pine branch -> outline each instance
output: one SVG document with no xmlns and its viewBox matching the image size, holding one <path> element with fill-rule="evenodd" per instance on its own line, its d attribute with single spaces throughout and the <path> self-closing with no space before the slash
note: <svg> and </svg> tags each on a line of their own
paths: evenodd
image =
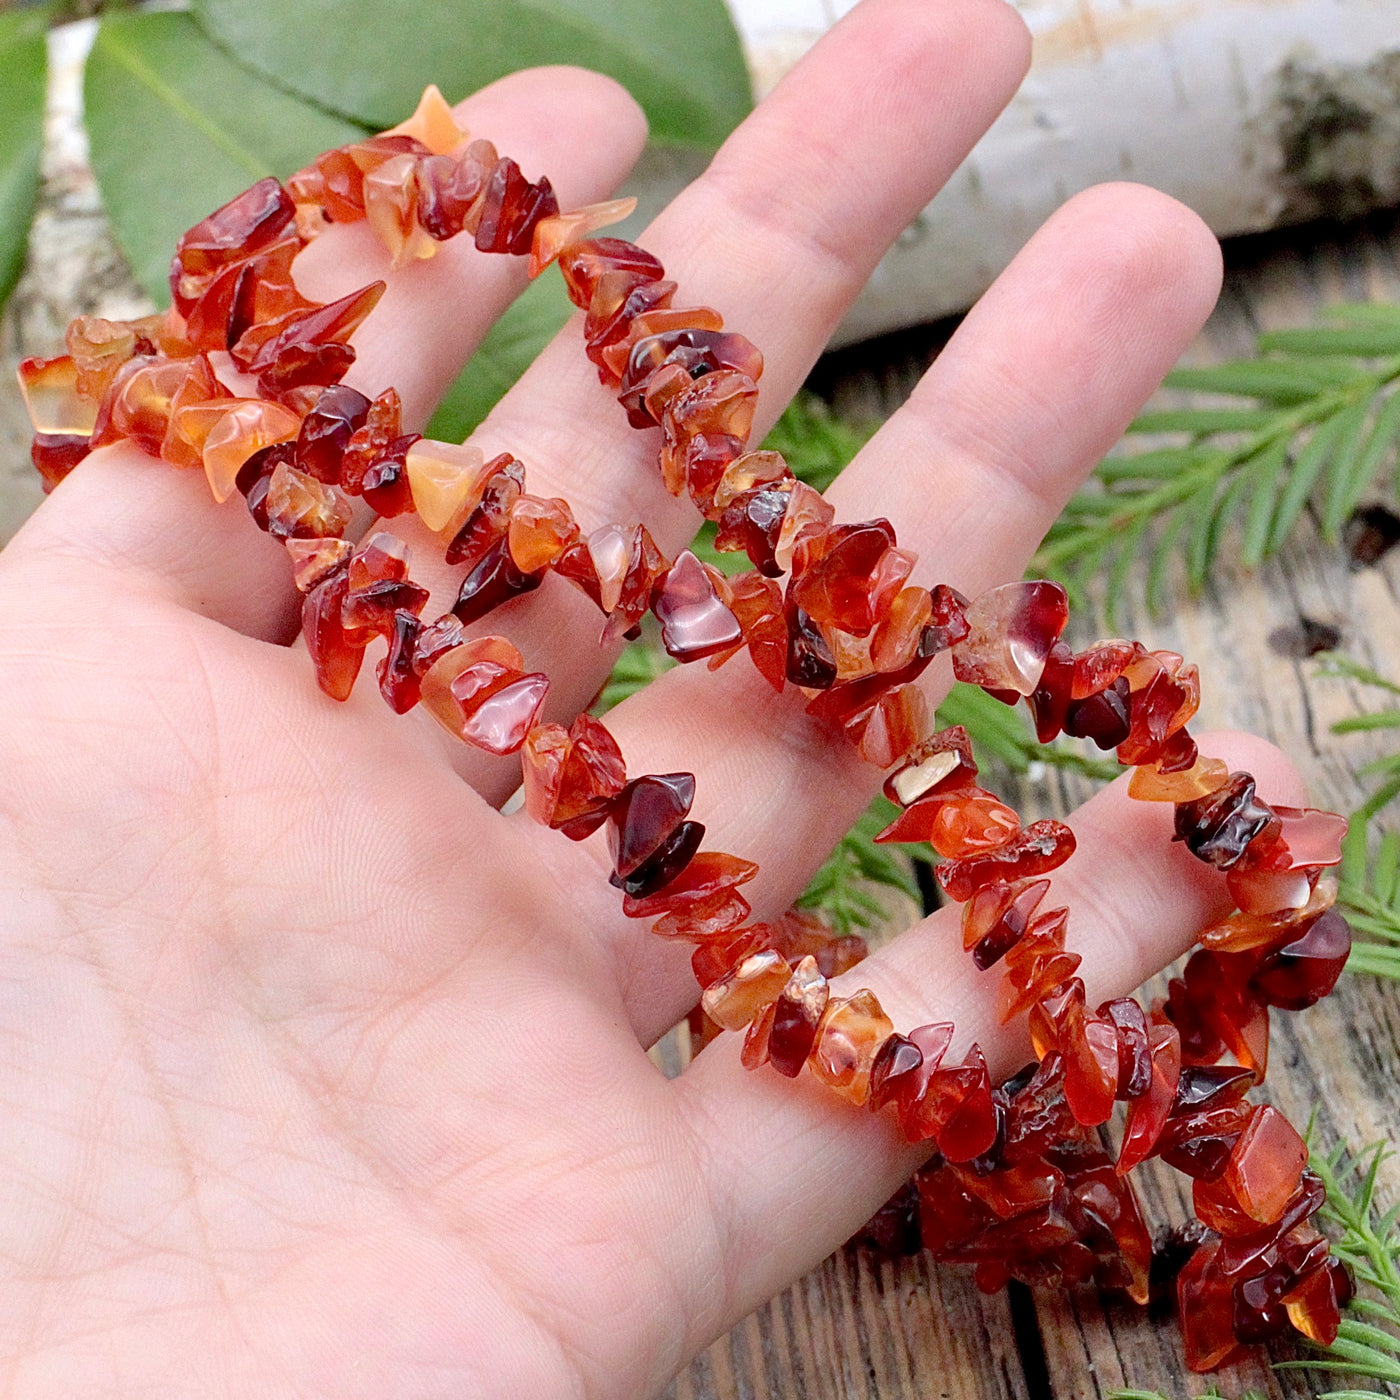
<svg viewBox="0 0 1400 1400">
<path fill-rule="evenodd" d="M 1396 1229 L 1397 1207 L 1381 1210 L 1376 1201 L 1376 1183 L 1381 1166 L 1394 1152 L 1387 1145 L 1378 1144 L 1355 1155 L 1343 1145 L 1324 1157 L 1314 1151 L 1309 1164 L 1322 1180 L 1328 1196 L 1321 1215 L 1334 1231 L 1333 1252 L 1354 1268 L 1359 1293 L 1346 1310 L 1336 1342 L 1322 1350 L 1319 1360 L 1282 1364 L 1290 1369 L 1310 1367 L 1395 1384 L 1400 1383 L 1400 1236 Z M 1318 1400 L 1344 1400 L 1357 1392 L 1345 1391 L 1326 1394 Z"/>
<path fill-rule="evenodd" d="M 1023 709 L 1008 707 L 977 687 L 959 683 L 954 685 L 936 713 L 939 727 L 961 724 L 968 730 L 979 766 L 998 763 L 1018 774 L 1029 774 L 1039 765 L 1057 768 L 1101 781 L 1111 780 L 1122 771 L 1115 760 L 1089 757 L 1082 748 L 1062 739 L 1045 746 L 1036 741 Z"/>
<path fill-rule="evenodd" d="M 891 848 L 874 844 L 874 836 L 895 817 L 898 809 L 882 796 L 876 798 L 819 869 L 797 902 L 797 907 L 819 911 L 839 934 L 845 935 L 871 927 L 889 916 L 889 911 L 872 890 L 872 885 L 898 890 L 919 905 L 922 899 L 908 859 Z"/>
<path fill-rule="evenodd" d="M 1324 1155 L 1313 1151 L 1308 1165 L 1322 1180 L 1327 1195 L 1320 1216 L 1333 1238 L 1332 1251 L 1353 1268 L 1359 1290 L 1345 1310 L 1336 1341 L 1329 1347 L 1318 1347 L 1316 1356 L 1274 1364 L 1277 1370 L 1319 1370 L 1393 1385 L 1400 1384 L 1400 1231 L 1396 1230 L 1400 1207 L 1380 1208 L 1375 1195 L 1380 1168 L 1394 1150 L 1382 1143 L 1355 1154 L 1343 1145 Z M 1126 1390 L 1110 1392 L 1110 1400 L 1166 1400 L 1156 1391 Z M 1325 1392 L 1317 1400 L 1360 1400 L 1377 1392 L 1348 1389 Z M 1213 1384 L 1197 1400 L 1219 1400 L 1221 1393 Z M 1240 1400 L 1248 1400 L 1257 1393 L 1248 1391 Z"/>
<path fill-rule="evenodd" d="M 1400 419 L 1400 306 L 1360 305 L 1331 307 L 1326 326 L 1260 335 L 1255 359 L 1175 372 L 1166 381 L 1172 387 L 1254 402 L 1249 406 L 1183 408 L 1144 413 L 1129 428 L 1129 440 L 1148 441 L 1141 450 L 1107 458 L 1051 530 L 1035 559 L 1033 571 L 1064 579 L 1081 596 L 1095 577 L 1107 577 L 1107 602 L 1111 616 L 1132 567 L 1146 551 L 1147 605 L 1158 611 L 1179 559 L 1192 592 L 1203 587 L 1227 540 L 1237 540 L 1239 562 L 1252 568 L 1283 546 L 1309 503 L 1315 505 L 1324 534 L 1332 540 L 1395 454 Z"/>
<path fill-rule="evenodd" d="M 802 392 L 790 403 L 763 443 L 764 448 L 782 453 L 797 476 L 818 491 L 825 492 L 840 472 L 873 435 L 878 423 L 857 424 L 835 415 L 827 404 L 814 394 Z"/>
<path fill-rule="evenodd" d="M 1374 818 L 1400 794 L 1400 748 L 1359 769 L 1361 775 L 1377 780 L 1373 793 L 1350 817 L 1350 828 L 1343 844 L 1343 858 L 1339 871 L 1340 898 L 1352 927 L 1361 937 L 1355 941 L 1346 970 L 1400 980 L 1400 831 L 1377 832 Z M 1334 657 L 1320 669 L 1320 674 L 1349 678 L 1399 696 L 1400 687 L 1348 657 Z M 1331 728 L 1336 733 L 1400 730 L 1400 706 L 1337 721 Z"/>
</svg>

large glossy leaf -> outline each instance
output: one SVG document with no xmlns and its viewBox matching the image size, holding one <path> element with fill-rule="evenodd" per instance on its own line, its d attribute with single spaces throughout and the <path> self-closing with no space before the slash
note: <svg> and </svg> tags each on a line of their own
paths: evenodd
<svg viewBox="0 0 1400 1400">
<path fill-rule="evenodd" d="M 573 311 L 559 273 L 552 268 L 534 282 L 492 328 L 461 375 L 442 400 L 428 430 L 438 440 L 458 441 L 464 439 L 484 418 L 494 404 L 522 373 Z"/>
<path fill-rule="evenodd" d="M 86 121 L 91 140 L 92 161 L 115 232 L 140 281 L 161 305 L 168 301 L 167 271 L 176 240 L 185 229 L 268 173 L 284 178 L 321 151 L 361 137 L 364 130 L 285 92 L 231 60 L 184 13 L 112 14 L 103 19 L 87 68 L 85 83 Z"/>
<path fill-rule="evenodd" d="M 391 6 L 370 0 L 196 0 L 192 10 L 207 32 L 231 54 L 296 93 L 346 117 L 381 127 L 397 123 L 412 109 L 424 85 L 434 81 L 453 101 L 506 73 L 538 64 L 571 63 L 608 73 L 626 86 L 647 112 L 654 140 L 672 144 L 715 146 L 743 116 L 752 98 L 741 47 L 723 0 L 398 0 Z"/>
<path fill-rule="evenodd" d="M 42 136 L 46 74 L 45 28 L 48 16 L 47 7 L 0 13 L 0 124 L 0 306 L 9 295 L 23 265 L 38 178 Z"/>
</svg>

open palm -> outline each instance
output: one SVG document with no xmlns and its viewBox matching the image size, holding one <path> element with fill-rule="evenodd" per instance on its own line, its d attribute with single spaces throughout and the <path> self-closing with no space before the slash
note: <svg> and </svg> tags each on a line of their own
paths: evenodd
<svg viewBox="0 0 1400 1400">
<path fill-rule="evenodd" d="M 124 445 L 89 457 L 0 557 L 0 928 L 0 1382 L 13 1397 L 646 1397 L 719 1332 L 835 1247 L 907 1174 L 919 1157 L 885 1122 L 837 1103 L 812 1084 L 741 1071 L 733 1036 L 667 1083 L 644 1051 L 697 997 L 685 953 L 621 918 L 597 838 L 575 846 L 499 810 L 519 771 L 455 748 L 419 713 L 399 721 L 366 692 L 338 707 L 313 685 L 284 554 L 238 510 Z M 1031 241 L 898 413 L 829 493 L 842 519 L 886 515 L 924 559 L 916 578 L 973 591 L 1017 575 L 1061 504 L 1158 381 L 1211 308 L 1219 273 L 1214 243 L 1192 215 L 1158 194 L 1121 185 L 1079 196 Z M 774 420 L 888 243 L 952 172 L 1019 83 L 1028 54 L 1024 28 L 1002 0 L 866 0 L 796 70 L 644 237 L 695 302 L 712 304 L 767 352 L 758 430 Z M 878 782 L 739 661 L 717 676 L 677 671 L 609 716 L 633 772 L 693 770 L 711 845 L 761 861 L 755 912 L 774 915 L 795 895 Z M 1095 998 L 1127 991 L 1185 947 L 1222 898 L 1201 867 L 1165 842 L 1170 814 L 1109 789 L 1074 818 L 1080 853 L 1057 879 Z M 571 326 L 497 408 L 477 441 L 525 460 L 534 492 L 568 496 L 584 526 L 642 518 L 672 554 L 697 521 L 656 479 L 652 435 L 631 432 L 584 360 Z M 362 334 L 352 383 L 372 394 L 393 382 L 417 423 L 514 293 L 523 273 L 457 244 L 400 274 Z M 566 207 L 606 196 L 639 153 L 642 119 L 614 84 L 575 70 L 532 71 L 501 82 L 462 105 L 461 122 L 560 184 Z M 901 1025 L 951 1017 L 1007 1071 L 1022 1047 L 992 1023 L 990 992 L 935 915 L 859 969 Z M 491 617 L 554 682 L 552 719 L 585 706 L 609 668 L 590 606 L 555 579 Z M 332 230 L 303 259 L 309 294 L 338 294 L 383 271 L 362 225 Z M 1252 767 L 1269 797 L 1296 801 L 1292 774 L 1263 744 L 1216 737 L 1212 750 Z M 421 552 L 414 572 L 446 596 L 451 572 Z"/>
</svg>

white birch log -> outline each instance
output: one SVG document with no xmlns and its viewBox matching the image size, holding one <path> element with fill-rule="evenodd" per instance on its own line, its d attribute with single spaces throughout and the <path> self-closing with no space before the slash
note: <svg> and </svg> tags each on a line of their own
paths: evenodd
<svg viewBox="0 0 1400 1400">
<path fill-rule="evenodd" d="M 1106 180 L 1129 178 L 1160 188 L 1189 204 L 1222 236 L 1323 216 L 1348 216 L 1400 201 L 1400 0 L 1014 0 L 1034 35 L 1034 65 L 1020 92 L 947 187 L 888 255 L 837 337 L 846 342 L 962 309 L 978 296 L 1044 219 L 1072 193 Z M 855 0 L 730 0 L 760 96 L 849 8 Z"/>
</svg>

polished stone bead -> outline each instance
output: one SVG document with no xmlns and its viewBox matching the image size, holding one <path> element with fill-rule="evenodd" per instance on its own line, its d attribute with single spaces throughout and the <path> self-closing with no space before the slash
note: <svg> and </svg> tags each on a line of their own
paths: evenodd
<svg viewBox="0 0 1400 1400">
<path fill-rule="evenodd" d="M 1009 881 L 1046 874 L 1062 865 L 1073 853 L 1076 844 L 1073 832 L 1064 824 L 1051 820 L 1037 821 L 994 849 L 941 863 L 935 870 L 935 877 L 946 894 L 957 902 L 966 902 L 978 889 L 997 881 Z"/>
<path fill-rule="evenodd" d="M 1126 1174 L 1153 1153 L 1174 1105 L 1181 1071 L 1181 1050 L 1180 1037 L 1175 1027 L 1155 1025 L 1149 1029 L 1150 1082 L 1145 1092 L 1129 1100 L 1117 1170 Z"/>
<path fill-rule="evenodd" d="M 1066 713 L 1063 729 L 1069 736 L 1091 739 L 1100 750 L 1115 749 L 1128 738 L 1130 731 L 1130 688 L 1126 678 L 1121 676 L 1103 690 L 1092 696 L 1072 703 Z"/>
<path fill-rule="evenodd" d="M 600 279 L 609 272 L 624 272 L 632 274 L 640 281 L 660 281 L 664 276 L 664 267 L 654 255 L 632 243 L 613 237 L 601 237 L 568 244 L 559 254 L 558 261 L 567 291 L 574 305 L 585 310 L 590 306 Z"/>
<path fill-rule="evenodd" d="M 366 629 L 388 636 L 394 631 L 394 615 L 401 610 L 418 616 L 428 601 L 428 591 L 408 578 L 407 546 L 397 537 L 378 531 L 354 552 L 349 564 L 348 590 L 344 606 L 344 621 L 348 628 Z"/>
<path fill-rule="evenodd" d="M 1147 1092 L 1152 1080 L 1152 1067 L 1147 1019 L 1140 1004 L 1130 996 L 1107 1002 L 1099 1007 L 1099 1015 L 1107 1017 L 1115 1027 L 1118 1053 L 1117 1099 L 1132 1100 Z"/>
<path fill-rule="evenodd" d="M 710 657 L 708 669 L 716 669 L 746 645 L 755 668 L 776 691 L 781 692 L 786 684 L 788 637 L 782 610 L 782 592 L 775 582 L 754 571 L 749 571 L 730 580 L 729 606 L 739 623 L 742 633 L 741 643 Z"/>
<path fill-rule="evenodd" d="M 1067 713 L 1070 707 L 1070 688 L 1073 671 L 1073 653 L 1071 648 L 1062 641 L 1056 641 L 1049 650 L 1036 688 L 1026 700 L 1035 724 L 1037 740 L 1042 743 L 1050 743 L 1065 729 Z"/>
<path fill-rule="evenodd" d="M 1071 701 L 1079 701 L 1102 692 L 1120 677 L 1137 655 L 1137 645 L 1119 638 L 1097 642 L 1074 656 L 1070 693 Z"/>
<path fill-rule="evenodd" d="M 1005 957 L 1005 969 L 998 1016 L 1001 1023 L 1005 1024 L 1069 982 L 1081 963 L 1081 955 L 1064 951 L 1064 940 L 1068 916 L 1068 909 L 1056 908 L 1037 915 L 1022 938 Z"/>
<path fill-rule="evenodd" d="M 985 1060 L 979 1048 L 974 1045 L 958 1066 L 940 1066 L 930 1075 L 927 1090 L 918 1108 L 919 1125 L 929 1130 L 942 1155 L 950 1162 L 968 1162 L 983 1155 L 992 1146 L 997 1134 L 997 1115 L 992 1096 L 992 1087 Z"/>
<path fill-rule="evenodd" d="M 625 879 L 657 852 L 688 815 L 695 793 L 695 778 L 689 773 L 648 775 L 631 780 L 610 803 L 607 824 L 610 855 L 618 878 Z"/>
<path fill-rule="evenodd" d="M 365 425 L 370 407 L 370 399 L 346 385 L 330 385 L 321 391 L 314 406 L 302 421 L 296 442 L 296 466 L 324 482 L 339 484 L 341 459 L 355 431 Z"/>
<path fill-rule="evenodd" d="M 902 1050 L 898 1045 L 890 1052 L 897 1060 L 878 1061 L 872 1069 L 872 1100 L 878 1087 L 883 1101 L 894 1102 L 902 1133 L 911 1142 L 927 1141 L 944 1120 L 941 1107 L 930 1098 L 934 1078 L 951 1044 L 956 1029 L 951 1022 L 925 1024 L 911 1030 L 907 1037 L 898 1037 L 908 1048 Z"/>
<path fill-rule="evenodd" d="M 413 165 L 416 202 L 414 217 L 419 228 L 435 241 L 446 241 L 461 232 L 475 233 L 483 206 L 486 182 L 498 159 L 494 146 L 487 142 L 473 142 L 456 157 L 443 153 L 418 158 Z"/>
<path fill-rule="evenodd" d="M 636 198 L 626 197 L 592 204 L 577 209 L 543 217 L 537 222 L 532 237 L 528 275 L 533 279 L 558 257 L 569 244 L 582 241 L 598 230 L 625 219 L 636 209 Z"/>
<path fill-rule="evenodd" d="M 31 443 L 30 460 L 41 477 L 44 494 L 48 494 L 91 452 L 90 439 L 85 435 L 36 432 Z"/>
<path fill-rule="evenodd" d="M 715 899 L 737 901 L 748 912 L 748 903 L 735 893 L 736 886 L 745 885 L 760 871 L 755 862 L 719 851 L 702 851 L 665 888 L 644 897 L 628 896 L 622 902 L 622 913 L 628 918 L 649 918 L 662 914 L 671 914 L 680 920 L 715 908 Z M 675 937 L 669 930 L 658 925 L 651 930 L 665 937 Z M 724 928 L 737 927 L 728 923 Z"/>
<path fill-rule="evenodd" d="M 387 284 L 379 280 L 330 304 L 290 312 L 266 323 L 251 325 L 230 350 L 237 367 L 258 377 L 261 392 L 273 394 L 307 383 L 323 384 L 336 382 L 354 360 L 354 352 L 346 343 L 377 304 Z"/>
<path fill-rule="evenodd" d="M 1077 998 L 1066 1003 L 1058 1024 L 1057 1046 L 1065 1064 L 1065 1098 L 1076 1119 L 1087 1126 L 1095 1126 L 1109 1120 L 1116 1097 L 1119 1073 L 1117 1030 L 1109 1017 L 1091 1014 Z"/>
<path fill-rule="evenodd" d="M 514 544 L 510 537 L 511 522 L 522 499 L 535 500 L 523 496 L 525 473 L 523 464 L 507 453 L 499 455 L 481 466 L 474 485 L 440 535 L 449 540 L 444 557 L 446 563 L 474 569 L 490 551 L 504 541 L 512 562 L 521 573 L 536 573 L 545 564 L 529 570 L 520 561 L 550 555 L 548 523 L 542 533 L 533 528 L 539 517 L 518 531 Z M 578 539 L 575 533 L 548 561 L 555 562 Z M 553 522 L 568 533 L 566 525 L 556 517 Z M 518 559 L 515 544 L 521 545 Z"/>
<path fill-rule="evenodd" d="M 580 539 L 580 531 L 567 502 L 559 498 L 546 499 L 522 494 L 516 496 L 510 507 L 508 530 L 509 548 L 513 562 L 523 573 L 534 573 L 553 565 L 564 552 Z"/>
<path fill-rule="evenodd" d="M 904 766 L 886 780 L 884 791 L 889 800 L 907 808 L 923 798 L 971 786 L 978 772 L 972 753 L 969 736 L 963 726 L 954 726 L 937 732 L 921 742 L 910 754 Z"/>
<path fill-rule="evenodd" d="M 1195 714 L 1201 700 L 1197 667 L 1183 664 L 1181 656 L 1165 651 L 1149 652 L 1140 647 L 1138 654 L 1122 674 L 1129 685 L 1130 734 L 1118 745 L 1117 755 L 1121 763 L 1140 766 L 1158 760 L 1168 753 L 1171 742 Z"/>
<path fill-rule="evenodd" d="M 298 537 L 303 538 L 341 536 L 349 526 L 353 513 L 350 500 L 334 486 L 328 486 L 284 463 L 279 463 L 269 477 L 265 507 L 269 532 L 278 538 Z"/>
<path fill-rule="evenodd" d="M 1319 870 L 1339 864 L 1342 858 L 1342 842 L 1349 824 L 1338 814 L 1309 809 L 1274 807 L 1275 819 L 1251 842 L 1243 857 L 1228 872 L 1226 885 L 1240 910 L 1246 913 L 1266 914 L 1307 905 Z"/>
<path fill-rule="evenodd" d="M 692 968 L 696 981 L 702 989 L 710 987 L 721 980 L 748 956 L 772 948 L 772 931 L 769 925 L 761 923 L 730 930 L 702 943 L 692 954 Z"/>
<path fill-rule="evenodd" d="M 1250 986 L 1253 992 L 1268 1005 L 1292 1011 L 1305 1010 L 1330 993 L 1344 968 L 1352 945 L 1351 929 L 1343 917 L 1332 908 L 1297 932 L 1283 945 L 1269 951 L 1252 975 Z"/>
<path fill-rule="evenodd" d="M 793 577 L 787 590 L 790 603 L 810 615 L 815 621 L 864 638 L 882 618 L 876 608 L 873 585 L 878 567 L 895 546 L 895 533 L 887 520 L 877 520 L 865 523 L 833 527 L 794 550 Z M 893 593 L 886 602 L 885 614 L 893 600 Z"/>
<path fill-rule="evenodd" d="M 1272 810 L 1256 798 L 1254 778 L 1247 773 L 1239 772 L 1231 775 L 1227 783 L 1217 791 L 1195 801 L 1177 804 L 1174 840 L 1183 841 L 1192 854 L 1218 869 L 1227 870 L 1241 859 L 1251 841 L 1265 829 L 1273 818 Z"/>
<path fill-rule="evenodd" d="M 859 1106 L 868 1100 L 871 1069 L 880 1047 L 893 1030 L 893 1024 L 883 1011 L 874 993 L 862 988 L 848 997 L 831 997 L 824 1012 L 809 1061 L 815 1076 L 845 1098 Z"/>
<path fill-rule="evenodd" d="M 277 403 L 254 400 L 236 403 L 224 410 L 208 430 L 203 443 L 202 462 L 214 499 L 221 503 L 233 494 L 238 473 L 250 456 L 271 444 L 294 439 L 297 435 L 299 424 L 297 416 Z M 280 513 L 274 505 L 269 511 L 274 515 Z M 296 478 L 287 478 L 299 482 L 303 475 L 299 472 Z M 336 518 L 344 512 L 335 511 Z"/>
<path fill-rule="evenodd" d="M 738 497 L 754 490 L 769 487 L 780 483 L 790 485 L 795 478 L 780 452 L 769 450 L 756 450 L 744 453 L 726 468 L 714 490 L 714 507 L 722 512 Z"/>
<path fill-rule="evenodd" d="M 415 509 L 427 529 L 437 532 L 445 530 L 459 514 L 465 514 L 479 498 L 484 457 L 479 448 L 420 438 L 407 453 L 406 467 Z"/>
<path fill-rule="evenodd" d="M 790 1078 L 796 1077 L 806 1062 L 815 1044 L 819 1027 L 830 996 L 830 988 L 814 957 L 806 956 L 797 964 L 788 983 L 774 1005 L 774 1016 L 768 1046 L 770 1062 L 779 1073 Z"/>
<path fill-rule="evenodd" d="M 690 550 L 684 550 L 656 584 L 651 606 L 660 626 L 662 646 L 670 656 L 683 663 L 705 658 L 743 641 L 743 632 L 738 619 L 721 597 L 722 579 L 717 579 Z"/>
<path fill-rule="evenodd" d="M 292 222 L 296 212 L 292 198 L 275 178 L 265 177 L 189 229 L 179 240 L 171 267 L 170 284 L 176 308 L 187 317 L 202 286 L 200 281 L 226 264 L 242 259 L 273 242 Z"/>
<path fill-rule="evenodd" d="M 988 791 L 975 786 L 950 789 L 941 789 L 909 806 L 875 838 L 877 842 L 929 842 L 937 853 L 946 858 L 959 858 L 993 850 L 1009 842 L 1021 828 L 1018 815 Z"/>
<path fill-rule="evenodd" d="M 1241 1349 L 1233 1328 L 1233 1302 L 1230 1282 L 1213 1267 L 1221 1245 L 1213 1240 L 1196 1251 L 1178 1276 L 1177 1285 L 1178 1312 L 1181 1323 L 1183 1345 L 1188 1366 L 1196 1372 L 1213 1370 L 1231 1360 Z"/>
<path fill-rule="evenodd" d="M 748 1025 L 741 1050 L 740 1062 L 744 1069 L 752 1071 L 770 1062 L 770 1042 L 776 1014 L 777 1002 L 772 1002 Z"/>
<path fill-rule="evenodd" d="M 561 725 L 540 725 L 530 732 L 522 749 L 525 808 L 536 821 L 553 828 L 567 827 L 596 813 L 597 821 L 593 829 L 603 824 L 608 804 L 627 784 L 624 759 L 614 738 L 601 721 L 582 713 L 566 731 Z"/>
<path fill-rule="evenodd" d="M 405 434 L 389 442 L 358 476 L 360 493 L 368 506 L 381 518 L 390 518 L 413 511 L 413 496 L 407 469 L 408 454 L 421 437 L 417 434 Z"/>
<path fill-rule="evenodd" d="M 923 1055 L 919 1048 L 910 1038 L 895 1032 L 884 1041 L 871 1068 L 869 1106 L 872 1111 L 879 1111 L 888 1104 L 908 1097 L 915 1076 L 923 1064 Z M 953 1029 L 949 1026 L 949 1038 Z"/>
<path fill-rule="evenodd" d="M 1223 787 L 1229 779 L 1228 767 L 1223 760 L 1199 756 L 1189 768 L 1174 772 L 1164 772 L 1157 763 L 1136 767 L 1130 779 L 1128 793 L 1131 798 L 1142 801 L 1184 803 L 1208 796 Z"/>
<path fill-rule="evenodd" d="M 360 637 L 347 633 L 342 621 L 342 611 L 348 583 L 348 569 L 337 569 L 311 588 L 304 599 L 302 614 L 302 635 L 313 664 L 318 683 L 324 692 L 340 702 L 348 699 L 361 664 L 368 636 Z"/>
<path fill-rule="evenodd" d="M 1045 581 L 1006 584 L 978 596 L 965 610 L 969 634 L 953 646 L 954 672 L 958 679 L 981 686 L 1013 691 L 1029 697 L 1038 686 L 1047 658 L 1068 618 L 1068 600 L 1061 585 Z"/>
<path fill-rule="evenodd" d="M 549 678 L 542 673 L 521 674 L 512 672 L 503 677 L 492 674 L 493 668 L 488 665 L 459 673 L 451 682 L 449 689 L 461 712 L 461 719 L 450 729 L 466 742 L 498 757 L 518 751 L 534 724 L 549 692 Z M 451 661 L 445 660 L 440 666 L 449 666 Z"/>
<path fill-rule="evenodd" d="M 1235 913 L 1202 931 L 1198 939 L 1204 947 L 1224 952 L 1241 952 L 1280 942 L 1293 930 L 1305 927 L 1331 908 L 1337 899 L 1338 887 L 1335 881 L 1321 878 L 1314 887 L 1307 903 L 1300 908 L 1286 908 L 1270 914 Z"/>
<path fill-rule="evenodd" d="M 377 664 L 377 677 L 383 699 L 395 713 L 402 714 L 413 708 L 420 699 L 421 681 L 414 664 L 414 651 L 424 626 L 414 611 L 399 610 L 393 616 L 388 636 L 389 644 L 387 654 Z"/>
<path fill-rule="evenodd" d="M 485 196 L 475 237 L 477 250 L 525 256 L 530 252 L 535 229 L 540 221 L 558 214 L 558 201 L 546 177 L 535 183 L 527 181 L 516 163 L 508 158 L 501 158 L 486 181 Z"/>
<path fill-rule="evenodd" d="M 902 587 L 894 597 L 887 612 L 876 625 L 871 637 L 870 656 L 872 665 L 881 672 L 898 671 L 909 664 L 919 652 L 932 619 L 932 600 L 928 590 L 920 587 Z"/>
<path fill-rule="evenodd" d="M 502 537 L 485 552 L 463 579 L 451 612 L 466 625 L 476 622 L 504 603 L 539 587 L 543 579 L 543 573 L 525 574 L 518 569 L 511 558 L 506 537 Z"/>
<path fill-rule="evenodd" d="M 391 388 L 385 391 L 372 401 L 367 411 L 364 423 L 352 433 L 341 455 L 339 485 L 353 496 L 361 493 L 365 471 L 390 445 L 402 436 L 401 405 L 397 392 Z"/>
<path fill-rule="evenodd" d="M 609 877 L 611 884 L 623 890 L 626 897 L 643 898 L 664 889 L 686 869 L 697 853 L 705 832 L 704 824 L 693 821 L 683 821 L 662 842 L 656 851 L 625 877 L 615 873 Z"/>
<path fill-rule="evenodd" d="M 741 1030 L 776 1001 L 790 979 L 792 970 L 783 956 L 774 950 L 768 949 L 748 954 L 718 981 L 706 986 L 702 996 L 702 1005 L 707 1015 L 726 1030 Z"/>
<path fill-rule="evenodd" d="M 834 508 L 813 488 L 800 480 L 793 483 L 787 495 L 786 509 L 778 531 L 771 570 L 755 559 L 755 565 L 763 571 L 777 576 L 791 570 L 795 550 L 802 541 L 812 535 L 824 533 L 834 521 Z"/>
<path fill-rule="evenodd" d="M 786 678 L 794 684 L 812 689 L 826 690 L 836 683 L 837 667 L 831 649 L 814 620 L 797 608 L 788 608 L 786 612 L 788 639 Z"/>
<path fill-rule="evenodd" d="M 467 139 L 468 132 L 458 125 L 452 108 L 435 85 L 429 84 L 424 90 L 415 109 L 411 116 L 386 132 L 387 136 L 406 136 L 420 143 L 428 151 L 442 157 L 454 151 Z"/>
<path fill-rule="evenodd" d="M 1256 1105 L 1221 1174 L 1220 1183 L 1247 1217 L 1265 1225 L 1277 1221 L 1295 1190 L 1307 1161 L 1307 1150 L 1302 1138 L 1282 1114 L 1269 1105 Z"/>
<path fill-rule="evenodd" d="M 898 686 L 882 696 L 860 724 L 857 736 L 857 752 L 864 761 L 879 769 L 887 769 L 904 758 L 918 743 L 930 728 L 930 709 L 923 692 L 919 687 L 910 684 Z"/>
<path fill-rule="evenodd" d="M 1049 880 L 1026 880 L 993 884 L 978 890 L 964 906 L 962 916 L 963 949 L 974 953 L 974 961 L 981 971 L 998 961 L 1021 940 L 1030 926 L 1040 903 L 1049 889 Z"/>
</svg>

